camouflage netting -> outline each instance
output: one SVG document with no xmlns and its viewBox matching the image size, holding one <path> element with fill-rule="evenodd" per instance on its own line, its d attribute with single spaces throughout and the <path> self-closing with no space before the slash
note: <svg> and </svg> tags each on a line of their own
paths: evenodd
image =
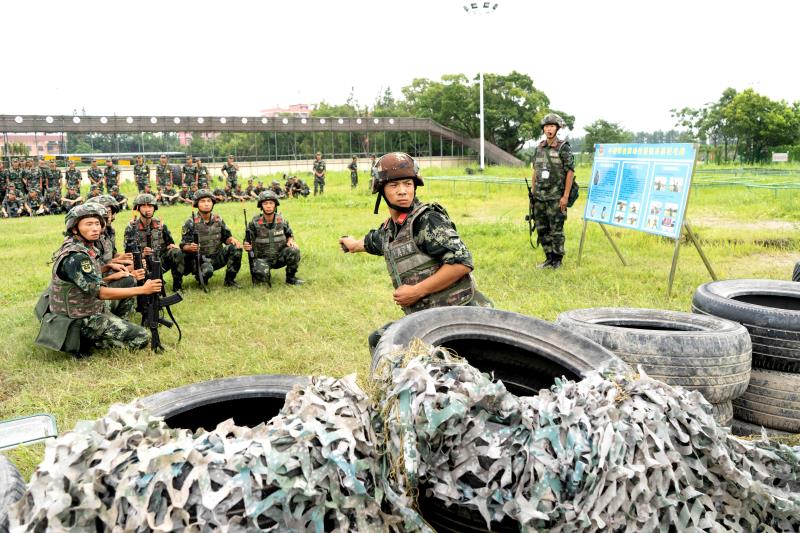
<svg viewBox="0 0 800 533">
<path fill-rule="evenodd" d="M 12 523 L 19 530 L 143 530 L 402 531 L 431 531 L 410 505 L 418 495 L 478 510 L 487 522 L 509 517 L 520 522 L 521 530 L 594 531 L 602 528 L 635 530 L 790 531 L 800 530 L 800 466 L 797 452 L 784 446 L 739 441 L 717 426 L 702 395 L 664 384 L 622 368 L 609 368 L 580 382 L 561 380 L 535 397 L 518 398 L 484 374 L 441 349 L 415 346 L 381 369 L 371 399 L 352 379 L 315 378 L 308 387 L 292 391 L 281 414 L 266 424 L 250 429 L 223 422 L 213 432 L 173 430 L 135 406 L 114 406 L 106 418 L 80 425 L 50 445 L 21 502 L 12 510 Z"/>
</svg>

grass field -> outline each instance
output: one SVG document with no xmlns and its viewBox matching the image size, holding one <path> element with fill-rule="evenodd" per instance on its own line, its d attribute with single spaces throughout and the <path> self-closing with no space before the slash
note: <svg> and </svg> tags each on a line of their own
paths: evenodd
<svg viewBox="0 0 800 533">
<path fill-rule="evenodd" d="M 109 405 L 188 383 L 226 376 L 260 373 L 321 374 L 340 376 L 354 372 L 364 375 L 369 365 L 366 337 L 374 328 L 403 315 L 391 301 L 391 284 L 382 258 L 361 254 L 343 255 L 336 241 L 341 234 L 361 236 L 386 218 L 385 204 L 379 217 L 371 213 L 375 198 L 367 193 L 364 176 L 357 192 L 350 191 L 348 174 L 331 172 L 325 197 L 283 201 L 280 208 L 294 229 L 303 257 L 299 274 L 308 283 L 297 288 L 283 284 L 283 271 L 273 274 L 273 289 L 251 287 L 246 258 L 238 279 L 244 288 L 237 291 L 223 288 L 221 270 L 212 278 L 210 294 L 205 294 L 187 277 L 183 302 L 174 309 L 185 335 L 178 346 L 174 332 L 162 329 L 166 353 L 110 351 L 80 361 L 33 345 L 38 329 L 32 306 L 50 278 L 50 256 L 60 243 L 64 218 L 0 220 L 0 326 L 5 336 L 0 351 L 0 419 L 42 412 L 55 414 L 61 431 L 71 429 L 77 420 L 101 416 Z M 543 254 L 529 248 L 525 186 L 433 181 L 419 191 L 421 199 L 443 203 L 475 258 L 477 285 L 498 307 L 550 320 L 566 309 L 600 306 L 633 306 L 689 310 L 693 289 L 710 279 L 697 253 L 689 244 L 682 247 L 673 295 L 666 297 L 667 278 L 674 242 L 639 232 L 609 228 L 630 266 L 623 268 L 597 225 L 590 225 L 581 268 L 575 263 L 582 224 L 583 197 L 571 211 L 566 225 L 568 254 L 563 269 L 554 272 L 534 269 Z M 691 193 L 688 216 L 720 278 L 788 278 L 798 254 L 800 191 L 762 191 L 733 186 L 699 188 Z M 41 458 L 42 445 L 12 451 L 11 455 L 27 477 Z M 241 240 L 244 223 L 241 204 L 224 204 L 216 208 Z M 157 212 L 176 236 L 190 211 L 188 207 L 170 207 Z M 491 169 L 491 175 L 522 176 L 529 172 L 523 169 Z M 126 211 L 115 224 L 119 238 L 131 212 Z M 427 175 L 454 173 L 449 169 L 431 169 Z M 250 217 L 257 212 L 253 203 L 246 205 Z M 579 168 L 579 181 L 590 173 Z M 132 198 L 131 183 L 125 192 Z"/>
</svg>

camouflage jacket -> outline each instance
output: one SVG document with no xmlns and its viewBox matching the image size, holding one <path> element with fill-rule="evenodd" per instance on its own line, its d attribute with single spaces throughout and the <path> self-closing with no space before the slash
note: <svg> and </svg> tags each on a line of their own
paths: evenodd
<svg viewBox="0 0 800 533">
<path fill-rule="evenodd" d="M 116 166 L 112 165 L 111 167 L 106 167 L 104 170 L 104 174 L 106 181 L 107 187 L 111 187 L 115 186 L 119 184 L 120 171 Z"/>
<path fill-rule="evenodd" d="M 165 165 L 161 165 L 159 164 L 156 168 L 156 177 L 158 186 L 163 186 L 170 182 L 172 178 L 172 171 L 169 164 Z"/>
<path fill-rule="evenodd" d="M 135 164 L 133 170 L 136 181 L 140 182 L 144 182 L 149 180 L 150 176 L 150 170 L 148 164 L 141 164 L 143 165 Z"/>
<path fill-rule="evenodd" d="M 9 169 L 0 170 L 0 190 L 5 191 L 8 185 L 11 181 L 11 173 Z"/>
<path fill-rule="evenodd" d="M 61 184 L 62 174 L 59 169 L 48 169 L 47 178 L 47 189 L 61 188 Z"/>
<path fill-rule="evenodd" d="M 351 163 L 348 165 L 348 169 L 350 169 L 351 173 L 351 177 L 355 177 L 357 174 L 357 163 Z"/>
<path fill-rule="evenodd" d="M 313 162 L 313 167 L 315 176 L 320 177 L 324 176 L 326 169 L 326 164 L 324 160 L 320 159 L 321 160 Z"/>
<path fill-rule="evenodd" d="M 22 201 L 18 199 L 12 201 L 6 198 L 2 204 L 3 211 L 11 218 L 19 217 L 23 206 L 24 205 Z"/>
<path fill-rule="evenodd" d="M 197 171 L 198 171 L 197 167 L 193 165 L 189 166 L 185 164 L 182 168 L 182 171 L 184 179 L 183 183 L 191 185 L 195 183 L 197 176 Z"/>
<path fill-rule="evenodd" d="M 80 170 L 76 169 L 68 169 L 66 172 L 66 179 L 67 187 L 73 187 L 77 188 L 80 186 L 82 179 L 82 174 Z"/>
<path fill-rule="evenodd" d="M 559 141 L 553 146 L 548 146 L 547 141 L 543 140 L 537 145 L 534 157 L 535 182 L 534 195 L 534 200 L 549 201 L 557 200 L 563 196 L 566 183 L 566 175 L 569 170 L 574 171 L 574 158 L 568 141 Z"/>
<path fill-rule="evenodd" d="M 94 184 L 97 183 L 102 183 L 103 179 L 103 173 L 102 169 L 98 168 L 92 168 L 90 167 L 87 171 L 87 175 L 90 179 L 90 183 Z"/>
<path fill-rule="evenodd" d="M 229 180 L 235 178 L 238 172 L 238 170 L 235 163 L 231 165 L 226 163 L 221 167 L 221 172 L 226 175 Z"/>
</svg>

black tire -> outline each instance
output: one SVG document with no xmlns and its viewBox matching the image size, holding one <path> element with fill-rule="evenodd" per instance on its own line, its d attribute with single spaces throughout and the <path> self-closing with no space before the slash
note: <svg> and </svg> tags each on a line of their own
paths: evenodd
<svg viewBox="0 0 800 533">
<path fill-rule="evenodd" d="M 750 385 L 743 395 L 733 401 L 734 418 L 769 428 L 795 433 L 800 432 L 800 375 L 792 373 L 774 371 L 759 369 L 752 369 Z"/>
<path fill-rule="evenodd" d="M 512 312 L 489 308 L 457 306 L 428 309 L 407 316 L 391 325 L 382 336 L 373 353 L 371 369 L 373 373 L 381 359 L 389 357 L 416 338 L 432 345 L 450 348 L 483 372 L 493 372 L 496 379 L 502 380 L 510 392 L 519 395 L 531 395 L 553 384 L 554 378 L 564 376 L 573 380 L 580 380 L 590 372 L 617 358 L 614 354 L 588 339 L 546 321 Z"/>
<path fill-rule="evenodd" d="M 0 454 L 0 533 L 7 533 L 9 530 L 9 511 L 11 505 L 21 499 L 25 488 L 25 484 L 18 470 L 8 458 Z"/>
<path fill-rule="evenodd" d="M 731 434 L 738 436 L 754 436 L 752 435 L 760 436 L 762 427 L 761 425 L 755 424 L 734 418 L 731 423 Z M 768 428 L 764 428 L 769 436 L 783 436 L 792 435 L 792 433 Z"/>
<path fill-rule="evenodd" d="M 731 400 L 720 403 L 711 403 L 713 417 L 720 426 L 730 427 L 733 419 L 733 409 Z"/>
<path fill-rule="evenodd" d="M 748 386 L 751 364 L 751 341 L 748 332 L 741 324 L 711 316 L 663 310 L 631 308 L 590 308 L 567 311 L 558 316 L 556 323 L 609 349 L 635 369 L 639 364 L 649 376 L 665 383 L 699 391 L 710 403 L 723 403 L 741 395 Z"/>
<path fill-rule="evenodd" d="M 750 333 L 752 342 L 752 367 L 787 372 L 800 373 L 800 284 L 788 281 L 743 279 L 711 282 L 700 286 L 693 295 L 692 310 L 697 313 L 712 315 L 742 323 Z"/>
<path fill-rule="evenodd" d="M 249 376 L 222 378 L 179 387 L 142 398 L 140 402 L 154 415 L 164 417 L 165 421 L 170 427 L 194 430 L 201 428 L 212 430 L 222 421 L 232 418 L 237 425 L 252 427 L 275 417 L 283 406 L 287 393 L 296 385 L 308 385 L 308 377 L 284 375 L 251 375 Z"/>
</svg>

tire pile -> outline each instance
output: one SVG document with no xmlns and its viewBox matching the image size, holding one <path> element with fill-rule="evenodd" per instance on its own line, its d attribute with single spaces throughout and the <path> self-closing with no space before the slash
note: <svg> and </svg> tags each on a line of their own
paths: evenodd
<svg viewBox="0 0 800 533">
<path fill-rule="evenodd" d="M 747 329 L 752 341 L 752 369 L 749 385 L 740 397 L 733 400 L 733 431 L 739 434 L 759 433 L 761 425 L 771 434 L 800 433 L 800 285 L 793 281 L 742 279 L 711 282 L 700 286 L 693 296 L 692 309 L 695 313 L 714 316 L 740 323 Z"/>
</svg>

